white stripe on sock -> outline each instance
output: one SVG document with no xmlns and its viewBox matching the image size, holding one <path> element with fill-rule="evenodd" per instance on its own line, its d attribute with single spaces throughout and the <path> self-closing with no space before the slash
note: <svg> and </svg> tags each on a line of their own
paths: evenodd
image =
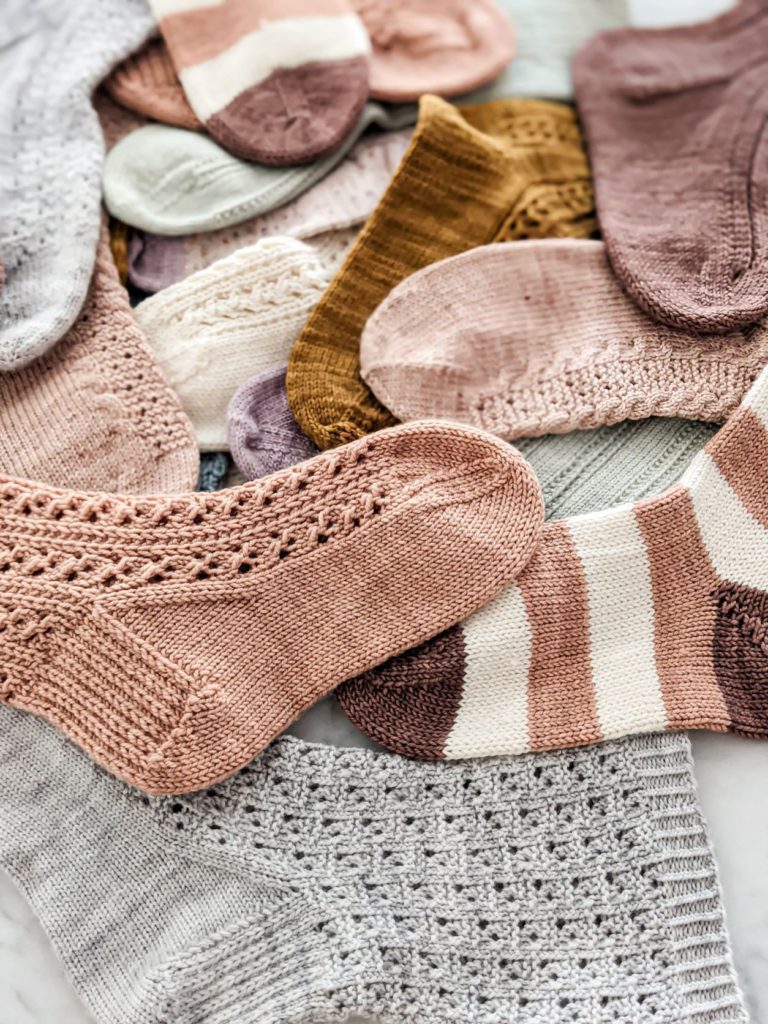
<svg viewBox="0 0 768 1024">
<path fill-rule="evenodd" d="M 158 21 L 169 16 L 207 8 L 223 7 L 227 0 L 149 0 L 149 4 L 155 17 Z"/>
<path fill-rule="evenodd" d="M 590 657 L 598 720 L 606 740 L 664 728 L 669 724 L 655 664 L 653 597 L 647 552 L 631 504 L 569 520 L 568 525 L 586 576 L 589 607 Z"/>
<path fill-rule="evenodd" d="M 179 76 L 190 103 L 200 119 L 206 121 L 224 108 L 239 95 L 270 76 L 275 70 L 294 68 L 310 63 L 344 60 L 367 55 L 371 51 L 368 36 L 359 18 L 351 14 L 342 16 L 294 18 L 264 22 L 259 29 L 245 35 L 225 51 L 206 61 L 183 69 Z"/>
<path fill-rule="evenodd" d="M 531 651 L 531 632 L 521 591 L 513 584 L 464 623 L 466 657 L 463 693 L 457 717 L 446 742 L 445 757 L 450 758 L 522 753 L 530 749 L 527 690 Z"/>
</svg>

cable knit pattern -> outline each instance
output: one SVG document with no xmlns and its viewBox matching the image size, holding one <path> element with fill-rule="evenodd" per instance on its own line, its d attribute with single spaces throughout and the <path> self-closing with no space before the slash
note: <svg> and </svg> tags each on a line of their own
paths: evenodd
<svg viewBox="0 0 768 1024">
<path fill-rule="evenodd" d="M 654 323 L 622 290 L 607 261 L 603 244 L 597 241 L 550 240 L 481 247 L 433 265 L 406 279 L 385 299 L 365 325 L 360 346 L 361 374 L 377 398 L 401 421 L 430 417 L 473 423 L 507 439 L 588 428 L 656 415 L 721 422 L 735 409 L 768 360 L 768 332 L 763 325 L 725 335 L 703 335 Z"/>
<path fill-rule="evenodd" d="M 71 328 L 85 300 L 92 273 L 99 231 L 99 186 L 104 145 L 91 101 L 92 90 L 114 65 L 145 40 L 154 24 L 144 0 L 70 0 L 62 5 L 48 0 L 5 0 L 2 18 L 13 36 L 0 51 L 0 77 L 3 83 L 0 116 L 0 244 L 6 279 L 0 295 L 0 371 L 17 370 L 50 349 Z"/>
<path fill-rule="evenodd" d="M 191 490 L 198 472 L 198 452 L 192 428 L 175 393 L 168 386 L 134 318 L 111 257 L 108 233 L 103 225 L 90 292 L 75 324 L 52 350 L 25 369 L 0 374 L 0 473 L 34 479 L 51 485 L 96 491 L 117 489 L 126 493 L 159 493 Z"/>
<path fill-rule="evenodd" d="M 238 776 L 199 795 L 177 799 L 148 799 L 107 777 L 42 723 L 0 708 L 0 860 L 32 901 L 79 991 L 101 1024 L 193 1024 L 341 1024 L 351 1013 L 398 1024 L 660 1024 L 746 1024 L 728 949 L 715 864 L 696 799 L 688 741 L 683 736 L 659 735 L 558 754 L 430 766 L 367 751 L 334 749 L 282 738 Z"/>
<path fill-rule="evenodd" d="M 237 251 L 139 304 L 134 312 L 160 364 L 179 396 L 194 426 L 201 450 L 214 451 L 227 449 L 227 407 L 239 385 L 254 374 L 286 360 L 292 346 L 330 280 L 340 256 L 338 249 L 327 265 L 315 249 L 295 239 L 277 237 L 265 239 Z"/>
<path fill-rule="evenodd" d="M 478 431 L 435 423 L 395 428 L 258 481 L 214 494 L 191 494 L 170 498 L 142 498 L 60 491 L 3 477 L 0 485 L 0 698 L 52 720 L 110 770 L 148 791 L 171 793 L 202 788 L 240 768 L 309 706 L 344 680 L 441 631 L 487 601 L 518 573 L 538 543 L 543 512 L 540 489 L 530 468 L 513 449 Z"/>
<path fill-rule="evenodd" d="M 237 249 L 271 236 L 288 236 L 312 240 L 313 245 L 320 246 L 320 238 L 330 237 L 342 229 L 352 228 L 366 220 L 387 186 L 408 144 L 410 133 L 389 131 L 363 138 L 335 170 L 296 199 L 277 209 L 232 227 L 179 237 L 170 237 L 137 231 L 133 235 L 129 251 L 129 275 L 133 284 L 147 292 L 155 292 L 177 282 Z"/>
</svg>

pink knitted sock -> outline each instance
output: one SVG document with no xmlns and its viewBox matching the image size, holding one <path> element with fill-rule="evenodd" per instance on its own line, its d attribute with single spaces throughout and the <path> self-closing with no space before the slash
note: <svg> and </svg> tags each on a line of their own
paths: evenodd
<svg viewBox="0 0 768 1024">
<path fill-rule="evenodd" d="M 503 71 L 514 55 L 516 42 L 512 24 L 493 0 L 352 0 L 367 30 L 373 46 L 370 86 L 372 97 L 387 101 L 416 101 L 425 93 L 453 96 L 487 84 Z"/>
<path fill-rule="evenodd" d="M 666 323 L 695 330 L 725 332 L 761 318 L 768 309 L 768 139 L 764 130 L 768 109 L 768 4 L 763 0 L 743 0 L 736 8 L 710 22 L 668 30 L 624 29 L 599 34 L 578 53 L 573 66 L 576 97 L 588 141 L 600 224 L 613 267 L 632 297 L 654 317 Z"/>
<path fill-rule="evenodd" d="M 267 164 L 286 165 L 310 162 L 337 148 L 356 123 L 368 95 L 370 41 L 348 0 L 212 0 L 208 5 L 197 0 L 149 0 L 189 103 L 210 134 L 225 148 L 241 158 Z"/>
<path fill-rule="evenodd" d="M 566 432 L 652 416 L 672 416 L 718 422 L 724 420 L 740 401 L 768 360 L 768 331 L 762 328 L 722 335 L 701 335 L 660 325 L 640 310 L 623 291 L 607 263 L 603 242 L 565 239 L 522 241 L 480 247 L 423 269 L 397 285 L 368 321 L 360 345 L 361 375 L 376 396 L 400 420 L 430 417 L 473 423 L 505 439 Z"/>
<path fill-rule="evenodd" d="M 483 604 L 519 573 L 538 543 L 543 515 L 542 496 L 533 472 L 517 452 L 484 433 L 441 424 L 423 424 L 384 431 L 251 484 L 211 494 L 132 499 L 118 495 L 61 491 L 15 479 L 0 478 L 0 696 L 4 702 L 43 715 L 124 780 L 155 793 L 185 792 L 209 786 L 247 763 L 295 718 L 339 683 L 436 634 Z"/>
<path fill-rule="evenodd" d="M 202 130 L 203 126 L 190 106 L 185 96 L 163 38 L 157 38 L 149 41 L 137 52 L 121 63 L 104 81 L 103 87 L 112 98 L 128 109 L 160 122 L 193 130 Z"/>
</svg>

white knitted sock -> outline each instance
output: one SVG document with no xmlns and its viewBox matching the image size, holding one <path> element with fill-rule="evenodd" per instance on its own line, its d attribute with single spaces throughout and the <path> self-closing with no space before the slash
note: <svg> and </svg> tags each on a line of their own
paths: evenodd
<svg viewBox="0 0 768 1024">
<path fill-rule="evenodd" d="M 141 44 L 154 28 L 145 0 L 4 0 L 0 35 L 0 247 L 6 278 L 0 296 L 0 371 L 18 369 L 46 351 L 66 333 L 81 310 L 91 279 L 100 225 L 100 182 L 104 143 L 90 97 L 94 88 L 110 69 Z"/>
</svg>

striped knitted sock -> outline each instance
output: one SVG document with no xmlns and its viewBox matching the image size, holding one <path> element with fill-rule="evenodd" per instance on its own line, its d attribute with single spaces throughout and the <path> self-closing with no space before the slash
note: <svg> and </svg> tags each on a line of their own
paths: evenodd
<svg viewBox="0 0 768 1024">
<path fill-rule="evenodd" d="M 353 721 L 375 739 L 405 754 L 440 759 L 561 748 L 655 730 L 702 728 L 768 738 L 768 504 L 768 373 L 765 369 L 739 409 L 693 461 L 679 483 L 658 497 L 547 524 L 538 550 L 513 585 L 474 617 L 475 631 L 454 630 L 342 689 L 339 699 Z"/>
<path fill-rule="evenodd" d="M 428 267 L 403 281 L 376 310 L 365 326 L 360 345 L 361 374 L 378 399 L 400 420 L 436 418 L 472 423 L 506 439 L 566 432 L 652 416 L 672 416 L 720 423 L 736 408 L 768 359 L 768 331 L 760 325 L 745 332 L 706 336 L 657 324 L 629 298 L 610 269 L 602 241 L 561 239 L 483 246 Z"/>
<path fill-rule="evenodd" d="M 342 682 L 445 629 L 486 602 L 519 573 L 539 540 L 543 509 L 538 481 L 519 453 L 488 435 L 447 424 L 400 427 L 250 484 L 210 494 L 139 498 L 56 490 L 17 479 L 0 478 L 0 700 L 49 719 L 113 773 L 148 791 L 171 794 L 204 788 L 246 764 L 304 710 Z"/>
<path fill-rule="evenodd" d="M 288 367 L 287 389 L 292 411 L 305 434 L 322 450 L 341 444 L 395 422 L 363 383 L 359 373 L 359 344 L 366 320 L 399 282 L 427 265 L 490 241 L 553 236 L 587 237 L 596 230 L 587 160 L 574 114 L 565 106 L 529 100 L 504 101 L 459 109 L 429 95 L 421 103 L 419 122 L 410 146 L 391 183 L 293 349 Z"/>
<path fill-rule="evenodd" d="M 368 95 L 370 41 L 363 25 L 346 0 L 213 0 L 206 4 L 196 0 L 149 0 L 192 110 L 221 145 L 239 157 L 268 164 L 285 165 L 310 162 L 338 147 L 358 119 Z"/>
</svg>

